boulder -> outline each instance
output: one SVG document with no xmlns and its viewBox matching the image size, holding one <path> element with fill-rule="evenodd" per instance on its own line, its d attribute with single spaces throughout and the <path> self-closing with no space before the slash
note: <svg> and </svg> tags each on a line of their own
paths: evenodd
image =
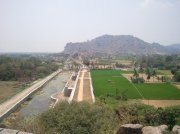
<svg viewBox="0 0 180 134">
<path fill-rule="evenodd" d="M 122 125 L 119 129 L 116 134 L 142 134 L 142 130 L 143 126 L 139 124 L 124 124 L 126 125 Z"/>
<path fill-rule="evenodd" d="M 161 125 L 156 127 L 150 126 L 143 127 L 142 132 L 144 134 L 162 134 L 167 131 L 168 127 L 167 125 Z"/>
<path fill-rule="evenodd" d="M 180 126 L 176 125 L 175 125 L 172 130 L 172 132 L 174 132 L 176 134 L 180 134 Z"/>
<path fill-rule="evenodd" d="M 16 130 L 8 129 L 4 129 L 0 131 L 0 134 L 17 134 L 19 132 Z"/>
</svg>

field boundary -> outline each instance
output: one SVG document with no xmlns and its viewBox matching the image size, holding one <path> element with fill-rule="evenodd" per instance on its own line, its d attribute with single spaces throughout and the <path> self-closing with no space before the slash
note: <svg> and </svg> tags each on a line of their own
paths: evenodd
<svg viewBox="0 0 180 134">
<path fill-rule="evenodd" d="M 145 98 L 139 90 L 134 84 L 121 74 L 122 76 L 123 77 L 129 81 L 137 91 L 142 98 L 142 99 L 146 99 Z"/>
</svg>

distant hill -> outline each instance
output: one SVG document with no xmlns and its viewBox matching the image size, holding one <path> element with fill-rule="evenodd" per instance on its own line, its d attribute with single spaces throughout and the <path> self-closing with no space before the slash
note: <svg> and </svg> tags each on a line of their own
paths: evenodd
<svg viewBox="0 0 180 134">
<path fill-rule="evenodd" d="M 72 43 L 67 43 L 64 49 L 64 53 L 71 54 L 80 53 L 91 54 L 96 53 L 115 54 L 134 54 L 138 55 L 143 54 L 147 55 L 148 54 L 162 54 L 160 55 L 175 53 L 180 53 L 180 49 L 175 51 L 174 52 L 174 47 L 179 47 L 179 45 L 164 46 L 160 44 L 156 43 L 151 43 L 153 44 L 144 41 L 136 37 L 129 35 L 115 35 L 117 36 L 111 35 L 104 35 L 99 37 L 98 37 L 89 41 L 84 42 Z"/>
<path fill-rule="evenodd" d="M 173 45 L 166 46 L 168 50 L 172 53 L 179 53 L 180 51 L 180 44 L 171 44 Z"/>
</svg>

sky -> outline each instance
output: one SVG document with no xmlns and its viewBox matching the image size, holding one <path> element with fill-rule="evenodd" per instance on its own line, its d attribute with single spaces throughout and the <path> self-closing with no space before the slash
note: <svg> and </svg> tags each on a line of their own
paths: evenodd
<svg viewBox="0 0 180 134">
<path fill-rule="evenodd" d="M 0 52 L 62 52 L 67 42 L 80 42 L 93 39 L 94 38 L 105 34 L 114 35 L 132 35 L 151 43 L 156 42 L 165 45 L 180 43 L 180 0 L 0 0 Z"/>
</svg>

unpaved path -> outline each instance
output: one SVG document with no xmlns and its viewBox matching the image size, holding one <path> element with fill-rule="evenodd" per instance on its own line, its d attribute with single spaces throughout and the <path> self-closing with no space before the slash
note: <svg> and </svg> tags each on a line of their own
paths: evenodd
<svg viewBox="0 0 180 134">
<path fill-rule="evenodd" d="M 84 80 L 83 82 L 84 75 L 84 71 L 82 71 L 82 74 L 80 78 L 79 77 L 80 81 L 79 90 L 78 94 L 77 101 L 82 101 L 83 99 L 83 88 Z"/>
<path fill-rule="evenodd" d="M 8 112 L 15 107 L 20 103 L 24 101 L 23 100 L 33 93 L 41 87 L 47 82 L 59 73 L 62 71 L 60 70 L 57 71 L 46 77 L 40 81 L 30 87 L 26 89 L 14 96 L 12 98 L 1 104 L 0 105 L 0 118 L 6 114 Z"/>
<path fill-rule="evenodd" d="M 165 107 L 169 106 L 180 105 L 180 100 L 142 100 L 142 103 L 149 105 L 151 105 L 157 107 Z"/>
<path fill-rule="evenodd" d="M 85 69 L 81 69 L 83 70 L 79 73 L 81 74 L 79 78 L 78 77 L 78 81 L 75 92 L 73 99 L 74 101 L 78 101 L 78 102 L 82 101 L 86 101 L 90 103 L 93 103 L 93 97 L 94 95 L 91 91 L 90 72 L 89 72 Z"/>
</svg>

